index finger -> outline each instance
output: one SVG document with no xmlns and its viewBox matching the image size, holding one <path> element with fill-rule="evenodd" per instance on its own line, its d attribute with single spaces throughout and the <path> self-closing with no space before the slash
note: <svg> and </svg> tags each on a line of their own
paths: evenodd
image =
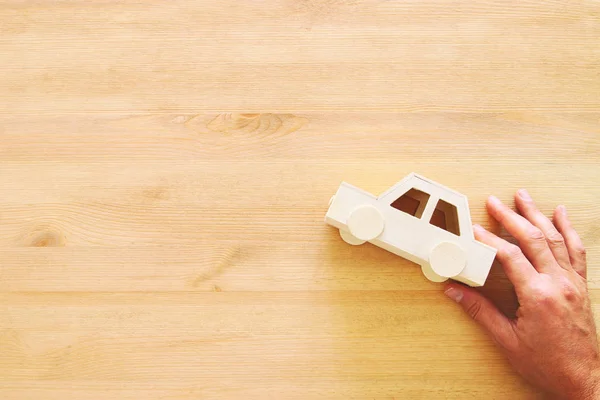
<svg viewBox="0 0 600 400">
<path fill-rule="evenodd" d="M 499 222 L 504 226 L 508 233 L 512 235 L 519 243 L 521 249 L 530 262 L 539 272 L 548 273 L 560 269 L 552 252 L 551 252 L 546 239 L 542 231 L 526 219 L 509 208 L 494 196 L 489 196 L 487 203 L 488 212 Z"/>
<path fill-rule="evenodd" d="M 498 251 L 496 257 L 502 266 L 505 273 L 514 286 L 517 292 L 531 280 L 535 278 L 538 274 L 532 265 L 523 254 L 518 246 L 514 245 L 490 232 L 478 225 L 474 225 L 473 229 L 476 240 L 480 241 L 497 249 Z"/>
</svg>

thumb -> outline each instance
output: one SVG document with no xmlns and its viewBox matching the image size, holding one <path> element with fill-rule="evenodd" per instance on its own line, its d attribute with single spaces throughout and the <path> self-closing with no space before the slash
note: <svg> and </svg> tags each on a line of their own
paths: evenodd
<svg viewBox="0 0 600 400">
<path fill-rule="evenodd" d="M 456 283 L 451 283 L 446 288 L 444 293 L 450 298 L 459 304 L 471 318 L 484 328 L 491 337 L 501 346 L 505 348 L 511 347 L 511 343 L 515 341 L 515 334 L 512 326 L 512 322 L 488 299 L 476 290 Z"/>
</svg>

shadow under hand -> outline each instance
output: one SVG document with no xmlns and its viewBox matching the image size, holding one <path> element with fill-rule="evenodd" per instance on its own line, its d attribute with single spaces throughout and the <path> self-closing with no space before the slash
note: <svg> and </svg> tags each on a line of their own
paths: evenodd
<svg viewBox="0 0 600 400">
<path fill-rule="evenodd" d="M 512 319 L 516 318 L 516 313 L 519 306 L 518 300 L 515 292 L 514 287 L 507 277 L 499 263 L 496 260 L 493 265 L 485 285 L 477 290 L 483 294 L 489 299 L 508 317 Z"/>
</svg>

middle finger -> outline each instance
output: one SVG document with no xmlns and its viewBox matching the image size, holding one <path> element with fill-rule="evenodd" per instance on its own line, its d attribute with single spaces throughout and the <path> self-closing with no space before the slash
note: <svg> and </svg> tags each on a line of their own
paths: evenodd
<svg viewBox="0 0 600 400">
<path fill-rule="evenodd" d="M 546 239 L 550 249 L 559 265 L 565 269 L 572 270 L 569 254 L 563 237 L 558 231 L 554 225 L 536 206 L 533 200 L 529 195 L 525 189 L 520 189 L 515 196 L 515 203 L 519 212 L 535 226 L 541 230 Z"/>
</svg>

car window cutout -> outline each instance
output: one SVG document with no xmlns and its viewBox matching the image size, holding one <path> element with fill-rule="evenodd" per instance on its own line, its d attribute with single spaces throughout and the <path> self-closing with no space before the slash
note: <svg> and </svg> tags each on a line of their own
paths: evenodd
<svg viewBox="0 0 600 400">
<path fill-rule="evenodd" d="M 437 204 L 429 223 L 438 227 L 456 235 L 460 236 L 460 229 L 459 225 L 457 207 L 445 201 L 440 199 Z"/>
<path fill-rule="evenodd" d="M 391 208 L 392 207 L 406 213 L 411 215 L 417 218 L 421 218 L 424 210 L 430 197 L 430 195 L 417 189 L 412 188 L 391 204 Z"/>
</svg>

